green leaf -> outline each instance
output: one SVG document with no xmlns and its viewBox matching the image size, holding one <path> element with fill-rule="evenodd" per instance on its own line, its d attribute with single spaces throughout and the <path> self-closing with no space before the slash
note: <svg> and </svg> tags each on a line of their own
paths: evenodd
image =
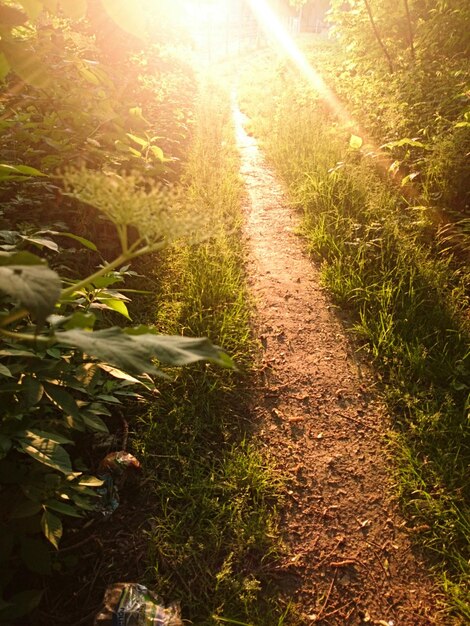
<svg viewBox="0 0 470 626">
<path fill-rule="evenodd" d="M 53 545 L 58 549 L 58 544 L 62 536 L 63 528 L 60 518 L 55 515 L 46 509 L 43 514 L 41 521 L 41 527 L 45 536 L 51 543 Z"/>
<path fill-rule="evenodd" d="M 108 428 L 103 420 L 97 415 L 90 414 L 89 412 L 83 412 L 81 416 L 83 421 L 88 428 L 93 431 L 96 432 L 109 433 Z"/>
<path fill-rule="evenodd" d="M 10 165 L 7 163 L 0 163 L 0 179 L 18 180 L 22 180 L 31 176 L 47 176 L 41 172 L 34 167 L 29 167 L 29 165 Z"/>
<path fill-rule="evenodd" d="M 83 516 L 71 505 L 54 499 L 50 499 L 45 502 L 45 507 L 68 516 L 79 518 Z"/>
<path fill-rule="evenodd" d="M 234 367 L 233 361 L 221 349 L 215 346 L 206 338 L 189 338 L 177 336 L 165 336 L 146 333 L 140 335 L 138 329 L 134 329 L 135 336 L 131 334 L 132 328 L 125 332 L 121 328 L 113 327 L 106 329 L 92 332 L 73 330 L 57 333 L 55 338 L 62 344 L 79 349 L 85 353 L 94 356 L 127 372 L 140 373 L 157 373 L 158 369 L 153 365 L 151 359 L 156 358 L 164 364 L 175 366 L 185 365 L 202 360 L 209 360 L 225 367 Z"/>
<path fill-rule="evenodd" d="M 70 458 L 68 454 L 63 447 L 47 438 L 36 436 L 29 436 L 31 437 L 19 438 L 19 442 L 23 451 L 37 461 L 43 464 L 66 474 L 72 473 L 72 468 Z"/>
<path fill-rule="evenodd" d="M 0 252 L 0 266 L 19 265 L 46 265 L 45 261 L 36 255 L 25 251 L 19 252 Z"/>
<path fill-rule="evenodd" d="M 0 375 L 6 377 L 12 377 L 11 370 L 10 372 L 9 368 L 2 364 L 0 364 Z"/>
<path fill-rule="evenodd" d="M 108 373 L 115 378 L 127 381 L 134 384 L 141 384 L 146 388 L 150 390 L 154 387 L 153 382 L 149 377 L 148 382 L 136 378 L 125 372 L 117 368 L 101 363 L 100 362 L 99 367 Z"/>
<path fill-rule="evenodd" d="M 163 150 L 160 147 L 156 146 L 151 146 L 151 148 L 150 148 L 152 152 L 156 158 L 163 162 L 164 161 L 166 160 L 164 154 Z"/>
<path fill-rule="evenodd" d="M 83 237 L 76 235 L 72 233 L 64 232 L 51 231 L 51 235 L 52 234 L 69 238 L 75 240 L 80 243 L 85 247 L 94 251 L 98 250 L 95 244 L 89 240 Z"/>
<path fill-rule="evenodd" d="M 50 239 L 42 237 L 34 236 L 27 236 L 21 235 L 22 239 L 27 242 L 40 247 L 45 247 L 55 252 L 59 252 L 59 246 L 55 242 Z"/>
<path fill-rule="evenodd" d="M 27 430 L 21 431 L 21 436 L 29 438 L 38 438 L 47 439 L 56 443 L 61 444 L 74 444 L 73 440 L 66 437 L 57 433 L 48 432 L 36 429 L 31 429 Z"/>
<path fill-rule="evenodd" d="M 56 385 L 45 381 L 44 385 L 45 391 L 49 398 L 67 414 L 71 415 L 76 418 L 79 416 L 79 409 L 75 400 L 62 386 Z"/>
<path fill-rule="evenodd" d="M 21 397 L 23 401 L 25 406 L 29 408 L 34 406 L 39 403 L 43 395 L 44 390 L 42 385 L 35 377 L 28 375 L 22 378 L 20 383 L 21 387 Z"/>
<path fill-rule="evenodd" d="M 64 325 L 64 328 L 68 330 L 75 328 L 86 329 L 92 329 L 96 321 L 96 316 L 92 313 L 84 313 L 80 311 L 77 311 L 70 317 Z"/>
<path fill-rule="evenodd" d="M 142 147 L 146 148 L 150 145 L 147 139 L 142 138 L 130 133 L 126 133 L 126 136 L 130 138 L 133 141 Z"/>
<path fill-rule="evenodd" d="M 362 147 L 363 143 L 363 139 L 360 137 L 352 134 L 350 139 L 349 144 L 352 149 L 359 149 Z"/>
<path fill-rule="evenodd" d="M 98 487 L 102 486 L 104 481 L 100 479 L 93 476 L 82 476 L 79 480 L 79 485 L 81 486 L 94 487 Z"/>
<path fill-rule="evenodd" d="M 415 139 L 405 138 L 399 139 L 401 140 L 392 141 L 382 145 L 381 148 L 391 149 L 395 147 L 401 147 L 405 146 L 416 147 L 424 148 L 429 150 L 430 148 L 421 142 Z"/>
<path fill-rule="evenodd" d="M 61 292 L 61 282 L 58 274 L 46 266 L 40 265 L 4 265 L 0 267 L 0 290 L 6 293 L 14 299 L 18 301 L 36 317 L 39 323 L 44 321 L 49 313 L 53 310 Z"/>
<path fill-rule="evenodd" d="M 122 315 L 128 319 L 131 320 L 127 307 L 123 301 L 118 299 L 108 298 L 99 298 L 100 302 L 110 309 Z"/>
</svg>

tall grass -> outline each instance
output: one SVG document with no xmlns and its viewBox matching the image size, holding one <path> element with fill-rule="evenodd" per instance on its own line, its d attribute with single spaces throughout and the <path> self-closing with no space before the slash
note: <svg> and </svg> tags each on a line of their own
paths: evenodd
<svg viewBox="0 0 470 626">
<path fill-rule="evenodd" d="M 240 237 L 242 187 L 231 119 L 228 95 L 211 83 L 201 90 L 195 123 L 193 142 L 184 181 L 198 210 L 210 212 L 214 235 L 211 240 L 198 246 L 182 246 L 162 256 L 154 270 L 156 293 L 153 311 L 147 312 L 164 332 L 208 337 L 226 349 L 236 361 L 240 371 L 233 373 L 208 366 L 198 367 L 172 373 L 173 381 L 161 384 L 159 397 L 142 418 L 134 446 L 146 463 L 147 473 L 154 476 L 149 485 L 150 497 L 160 505 L 149 525 L 148 582 L 166 597 L 181 599 L 184 617 L 196 624 L 243 623 L 272 626 L 284 619 L 273 593 L 269 591 L 269 573 L 279 551 L 277 507 L 283 490 L 282 481 L 269 460 L 249 438 L 250 425 L 245 418 L 244 386 L 249 381 L 253 348 L 250 332 L 250 303 L 244 273 L 245 252 Z"/>
<path fill-rule="evenodd" d="M 470 483 L 469 479 L 470 455 L 470 327 L 468 317 L 468 273 L 450 254 L 443 254 L 438 231 L 420 209 L 410 206 L 375 167 L 371 159 L 348 147 L 349 133 L 328 112 L 324 102 L 283 63 L 277 65 L 259 57 L 256 81 L 251 66 L 240 90 L 244 110 L 252 117 L 251 126 L 260 137 L 270 159 L 284 180 L 292 201 L 303 214 L 302 230 L 309 251 L 322 266 L 322 279 L 339 305 L 349 312 L 352 329 L 374 361 L 378 375 L 382 379 L 393 420 L 393 431 L 390 438 L 397 476 L 397 489 L 410 526 L 444 584 L 455 612 L 465 619 L 470 619 Z M 260 98 L 260 91 L 268 90 L 269 97 Z"/>
</svg>

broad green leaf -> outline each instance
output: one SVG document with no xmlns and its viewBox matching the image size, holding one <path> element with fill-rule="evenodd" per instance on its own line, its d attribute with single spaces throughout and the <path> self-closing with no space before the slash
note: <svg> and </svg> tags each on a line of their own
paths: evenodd
<svg viewBox="0 0 470 626">
<path fill-rule="evenodd" d="M 31 438 L 20 438 L 19 442 L 23 451 L 37 461 L 43 464 L 66 474 L 72 473 L 72 468 L 70 458 L 68 454 L 63 447 L 51 440 L 39 437 L 33 437 Z"/>
<path fill-rule="evenodd" d="M 28 166 L 18 165 L 0 164 L 0 180 L 14 181 L 19 180 L 17 181 L 25 180 L 31 176 L 46 176 L 45 174 L 34 168 Z"/>
<path fill-rule="evenodd" d="M 60 4 L 61 8 L 64 13 L 68 18 L 77 20 L 85 16 L 87 9 L 87 0 L 60 0 Z"/>
<path fill-rule="evenodd" d="M 2 265 L 0 269 L 0 290 L 6 293 L 32 313 L 40 323 L 44 321 L 49 313 L 53 310 L 61 291 L 61 282 L 57 273 L 44 265 Z"/>
<path fill-rule="evenodd" d="M 136 378 L 125 372 L 117 368 L 108 365 L 100 362 L 99 367 L 108 373 L 115 378 L 127 381 L 134 384 L 140 384 L 149 390 L 153 388 L 153 381 L 149 378 L 148 382 L 143 381 L 140 379 Z"/>
<path fill-rule="evenodd" d="M 98 416 L 92 414 L 88 412 L 83 412 L 81 416 L 83 421 L 88 428 L 94 432 L 109 433 L 108 428 L 103 420 Z"/>
<path fill-rule="evenodd" d="M 127 137 L 128 137 L 133 141 L 142 147 L 146 148 L 150 145 L 147 139 L 142 138 L 130 133 L 126 133 Z"/>
<path fill-rule="evenodd" d="M 104 304 L 110 309 L 122 315 L 128 319 L 131 320 L 127 307 L 123 301 L 118 299 L 106 298 L 101 298 L 100 301 Z"/>
<path fill-rule="evenodd" d="M 38 176 L 45 177 L 48 176 L 39 170 L 33 167 L 24 165 L 14 165 L 15 169 L 21 174 L 22 174 L 26 176 Z"/>
<path fill-rule="evenodd" d="M 155 157 L 161 161 L 164 161 L 165 159 L 163 150 L 160 147 L 156 146 L 151 146 L 151 148 L 150 148 Z"/>
<path fill-rule="evenodd" d="M 64 328 L 68 330 L 75 328 L 86 329 L 92 329 L 96 321 L 96 316 L 92 313 L 84 313 L 80 311 L 77 311 L 70 317 L 64 325 Z"/>
<path fill-rule="evenodd" d="M 79 479 L 79 483 L 78 484 L 82 486 L 93 487 L 98 487 L 102 486 L 104 481 L 100 479 L 93 476 L 84 476 Z"/>
<path fill-rule="evenodd" d="M 175 366 L 182 366 L 202 360 L 208 360 L 224 367 L 234 368 L 235 365 L 228 355 L 219 347 L 214 345 L 206 338 L 194 338 L 178 336 L 163 335 L 159 335 L 155 333 L 154 329 L 142 325 L 141 327 L 127 328 L 123 332 L 136 338 L 144 336 L 145 343 L 159 361 L 165 364 Z"/>
<path fill-rule="evenodd" d="M 42 248 L 45 247 L 55 252 L 59 252 L 59 246 L 53 241 L 47 238 L 35 236 L 29 236 L 21 235 L 21 238 L 26 241 Z"/>
<path fill-rule="evenodd" d="M 54 499 L 50 499 L 45 502 L 45 507 L 68 516 L 77 517 L 83 517 L 72 505 L 64 503 Z"/>
<path fill-rule="evenodd" d="M 89 240 L 83 237 L 76 235 L 72 233 L 56 231 L 50 231 L 50 234 L 52 234 L 69 238 L 75 240 L 80 243 L 85 247 L 94 251 L 97 251 L 97 248 L 95 244 Z"/>
<path fill-rule="evenodd" d="M 352 134 L 350 139 L 349 144 L 352 149 L 359 149 L 362 147 L 363 143 L 363 139 L 360 137 Z"/>
<path fill-rule="evenodd" d="M 157 368 L 152 364 L 151 359 L 156 358 L 164 364 L 175 366 L 185 365 L 202 360 L 209 360 L 226 367 L 234 367 L 233 362 L 221 349 L 215 346 L 206 338 L 189 338 L 177 336 L 166 336 L 151 334 L 139 334 L 133 335 L 119 328 L 115 327 L 93 332 L 74 330 L 57 333 L 56 338 L 60 343 L 77 348 L 87 354 L 94 356 L 127 372 L 140 373 L 158 373 Z"/>
<path fill-rule="evenodd" d="M 0 252 L 0 266 L 7 265 L 45 265 L 44 260 L 37 256 L 29 252 L 23 251 L 19 252 Z"/>
<path fill-rule="evenodd" d="M 12 377 L 12 374 L 9 368 L 2 364 L 0 364 L 0 376 L 8 377 Z"/>
<path fill-rule="evenodd" d="M 415 139 L 407 138 L 402 138 L 402 139 L 394 141 L 389 142 L 381 146 L 381 148 L 385 148 L 390 149 L 396 147 L 401 147 L 405 146 L 416 147 L 424 148 L 429 150 L 430 148 L 421 142 Z"/>
<path fill-rule="evenodd" d="M 102 4 L 110 17 L 121 29 L 141 39 L 146 39 L 147 21 L 143 6 L 137 2 L 129 2 L 129 0 L 102 0 Z"/>
<path fill-rule="evenodd" d="M 29 375 L 27 375 L 22 378 L 20 382 L 21 388 L 21 397 L 23 402 L 25 406 L 29 408 L 34 406 L 38 404 L 42 398 L 44 389 L 41 383 L 37 379 Z"/>
<path fill-rule="evenodd" d="M 47 439 L 55 443 L 60 444 L 73 444 L 74 442 L 69 438 L 59 434 L 40 430 L 36 429 L 29 429 L 20 432 L 22 437 L 33 438 Z"/>
<path fill-rule="evenodd" d="M 41 521 L 41 527 L 46 538 L 57 548 L 62 535 L 63 530 L 62 523 L 59 517 L 58 517 L 46 509 L 43 514 Z"/>
<path fill-rule="evenodd" d="M 44 383 L 45 391 L 49 398 L 67 414 L 69 414 L 76 418 L 79 416 L 79 409 L 75 400 L 71 394 L 70 394 L 61 386 L 50 383 Z"/>
</svg>

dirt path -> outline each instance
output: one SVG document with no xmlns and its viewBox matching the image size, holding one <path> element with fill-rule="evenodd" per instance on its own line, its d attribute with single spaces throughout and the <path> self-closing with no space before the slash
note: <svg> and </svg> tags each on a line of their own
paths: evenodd
<svg viewBox="0 0 470 626">
<path fill-rule="evenodd" d="M 391 498 L 392 493 L 383 438 L 388 422 L 386 411 L 375 393 L 373 380 L 359 363 L 339 321 L 319 283 L 317 271 L 302 251 L 302 242 L 294 232 L 297 225 L 296 215 L 289 209 L 281 188 L 266 165 L 254 139 L 247 136 L 243 128 L 244 115 L 235 109 L 237 136 L 242 162 L 241 170 L 248 191 L 246 232 L 251 248 L 249 272 L 258 310 L 258 333 L 264 348 L 259 394 L 254 412 L 260 427 L 260 436 L 289 478 L 288 502 L 283 523 L 289 556 L 282 568 L 282 578 L 287 591 L 301 607 L 305 624 L 341 625 L 378 624 L 386 626 L 419 626 L 448 623 L 437 612 L 435 595 L 424 568 L 411 550 L 409 536 Z"/>
</svg>

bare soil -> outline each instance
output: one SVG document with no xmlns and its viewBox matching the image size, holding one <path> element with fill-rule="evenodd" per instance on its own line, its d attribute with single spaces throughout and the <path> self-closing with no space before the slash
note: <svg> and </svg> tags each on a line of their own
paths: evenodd
<svg viewBox="0 0 470 626">
<path fill-rule="evenodd" d="M 246 184 L 246 234 L 249 244 L 248 274 L 257 309 L 256 332 L 263 346 L 258 389 L 253 413 L 259 426 L 259 436 L 289 480 L 288 498 L 282 523 L 288 554 L 279 571 L 287 597 L 292 597 L 301 610 L 305 624 L 342 625 L 424 626 L 449 623 L 439 608 L 439 598 L 424 564 L 412 549 L 411 532 L 400 515 L 393 497 L 392 465 L 385 438 L 391 422 L 373 377 L 359 357 L 319 280 L 319 272 L 303 251 L 304 243 L 297 234 L 298 216 L 291 208 L 280 185 L 268 167 L 253 138 L 248 136 L 243 127 L 245 116 L 235 109 L 238 144 L 242 160 L 241 172 Z"/>
</svg>

